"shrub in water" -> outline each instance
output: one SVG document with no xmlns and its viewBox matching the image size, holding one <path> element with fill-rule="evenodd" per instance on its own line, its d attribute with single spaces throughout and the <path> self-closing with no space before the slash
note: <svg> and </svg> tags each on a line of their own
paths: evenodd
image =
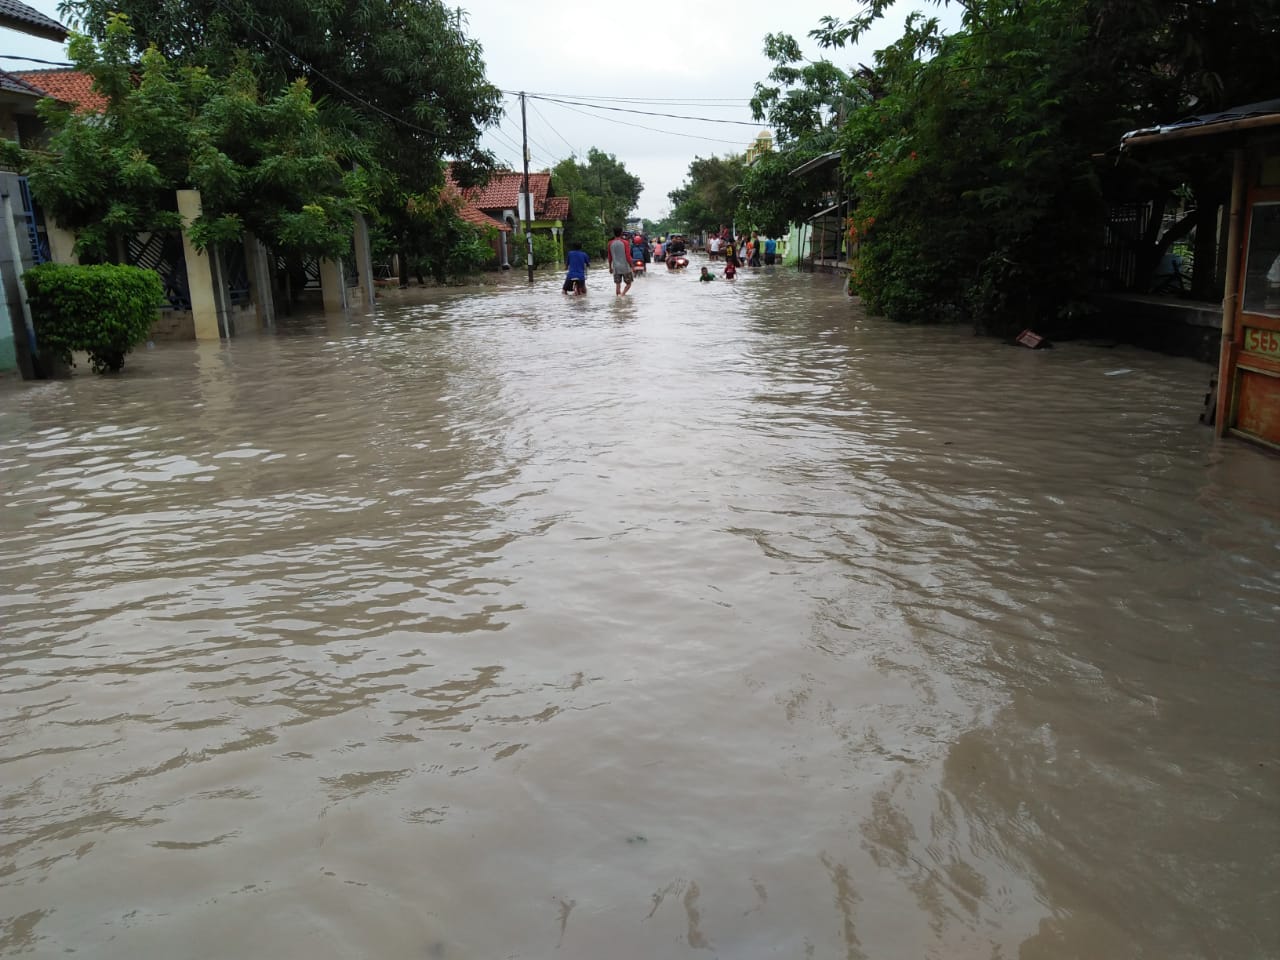
<svg viewBox="0 0 1280 960">
<path fill-rule="evenodd" d="M 27 270 L 24 275 L 39 351 L 71 365 L 73 351 L 87 351 L 94 373 L 119 371 L 133 346 L 145 340 L 163 302 L 163 288 L 157 273 L 152 270 L 120 265 L 75 265 L 46 263 Z"/>
</svg>

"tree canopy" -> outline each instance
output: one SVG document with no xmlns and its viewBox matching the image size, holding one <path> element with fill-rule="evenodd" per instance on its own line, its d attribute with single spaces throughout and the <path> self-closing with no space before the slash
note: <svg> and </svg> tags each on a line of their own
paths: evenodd
<svg viewBox="0 0 1280 960">
<path fill-rule="evenodd" d="M 738 203 L 737 195 L 743 176 L 746 161 L 742 155 L 731 155 L 724 157 L 695 157 L 689 166 L 689 171 L 685 181 L 680 187 L 668 194 L 673 206 L 669 219 L 676 224 L 683 224 L 686 230 L 694 232 L 715 230 L 732 223 Z"/>
<path fill-rule="evenodd" d="M 126 14 L 134 28 L 131 41 L 136 58 L 152 48 L 177 67 L 201 68 L 212 78 L 244 71 L 256 78 L 257 87 L 269 101 L 301 79 L 319 96 L 317 104 L 329 129 L 348 133 L 360 143 L 363 198 L 375 216 L 375 226 L 402 255 L 402 262 L 449 259 L 437 218 L 448 214 L 439 201 L 445 157 L 454 158 L 454 173 L 464 184 L 477 181 L 493 168 L 492 157 L 479 147 L 481 131 L 501 116 L 501 92 L 486 80 L 481 46 L 466 34 L 464 15 L 436 0 L 186 0 L 67 0 L 59 6 L 64 15 L 95 39 L 106 41 L 111 13 Z M 349 172 L 358 160 L 347 156 L 339 159 Z"/>
<path fill-rule="evenodd" d="M 62 224 L 76 231 L 82 254 L 101 259 L 114 254 L 113 237 L 180 226 L 173 191 L 190 187 L 201 190 L 203 213 L 191 229 L 196 244 L 235 240 L 247 229 L 276 249 L 329 257 L 344 252 L 362 190 L 361 177 L 350 168 L 364 156 L 358 140 L 324 123 L 305 81 L 298 80 L 272 95 L 265 95 L 245 63 L 235 64 L 226 78 L 215 77 L 202 67 L 179 67 L 151 48 L 135 64 L 130 23 L 118 14 L 109 21 L 101 44 L 83 35 L 72 37 L 69 55 L 109 98 L 103 115 L 83 114 L 50 100 L 39 107 L 52 132 L 48 151 L 32 155 L 30 175 L 41 204 Z"/>
<path fill-rule="evenodd" d="M 621 226 L 638 203 L 643 186 L 639 178 L 627 171 L 625 164 L 614 156 L 592 147 L 588 151 L 585 164 L 576 157 L 565 158 L 552 169 L 553 182 L 559 194 L 569 197 L 573 217 L 565 229 L 568 242 L 580 242 L 588 251 L 602 249 L 614 226 Z"/>
<path fill-rule="evenodd" d="M 770 35 L 765 42 L 776 68 L 758 88 L 753 107 L 778 129 L 781 151 L 747 173 L 742 193 L 746 212 L 769 230 L 785 217 L 799 220 L 824 187 L 788 184 L 784 171 L 796 167 L 802 151 L 840 150 L 845 197 L 851 201 L 850 237 L 860 245 L 852 286 L 876 310 L 899 320 L 964 319 L 992 332 L 1070 320 L 1086 309 L 1087 295 L 1097 281 L 1094 264 L 1109 201 L 1150 199 L 1159 211 L 1171 190 L 1188 184 L 1210 250 L 1225 177 L 1216 161 L 1195 160 L 1141 169 L 1113 152 L 1123 131 L 1276 95 L 1274 53 L 1280 34 L 1276 5 L 1236 0 L 1191 0 L 1173 5 L 1149 0 L 962 0 L 961 29 L 947 36 L 935 18 L 912 13 L 899 40 L 876 53 L 873 66 L 844 72 L 822 61 L 806 63 L 791 38 Z M 894 0 L 865 0 L 853 18 L 826 17 L 810 35 L 834 51 L 861 38 Z M 1205 296 L 1213 296 L 1213 256 L 1196 259 L 1208 275 Z"/>
</svg>

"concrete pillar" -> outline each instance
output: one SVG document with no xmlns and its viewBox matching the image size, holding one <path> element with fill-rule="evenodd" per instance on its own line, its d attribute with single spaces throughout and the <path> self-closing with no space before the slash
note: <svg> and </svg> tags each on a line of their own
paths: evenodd
<svg viewBox="0 0 1280 960">
<path fill-rule="evenodd" d="M 367 222 L 362 214 L 356 213 L 355 218 L 354 245 L 359 284 L 358 288 L 357 302 L 361 309 L 373 310 L 376 306 L 376 297 L 370 237 Z"/>
<path fill-rule="evenodd" d="M 335 260 L 326 259 L 320 261 L 320 277 L 324 310 L 328 313 L 344 313 L 348 306 L 346 282 L 341 260 Z"/>
<path fill-rule="evenodd" d="M 250 285 L 250 294 L 254 307 L 259 328 L 270 328 L 274 326 L 274 300 L 272 288 L 270 267 L 267 248 L 251 234 L 245 234 L 245 256 Z"/>
<path fill-rule="evenodd" d="M 76 237 L 74 233 L 63 228 L 52 219 L 46 218 L 46 229 L 52 262 L 67 264 L 78 264 L 79 260 L 75 250 Z"/>
<path fill-rule="evenodd" d="M 189 226 L 202 212 L 200 192 L 196 190 L 176 190 L 178 210 L 183 222 L 182 234 L 189 292 L 192 308 L 195 338 L 199 340 L 217 340 L 222 338 L 218 315 L 218 298 L 216 292 L 213 264 L 209 256 L 197 250 L 190 240 Z"/>
</svg>

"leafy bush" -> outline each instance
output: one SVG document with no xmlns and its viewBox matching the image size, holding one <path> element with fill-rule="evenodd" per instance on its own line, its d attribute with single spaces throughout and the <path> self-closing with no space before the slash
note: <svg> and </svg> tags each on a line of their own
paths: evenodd
<svg viewBox="0 0 1280 960">
<path fill-rule="evenodd" d="M 158 274 L 153 270 L 109 264 L 88 266 L 46 263 L 25 272 L 23 277 L 27 289 L 39 349 L 72 366 L 74 351 L 87 351 L 94 372 L 119 371 L 134 345 L 146 339 L 163 299 L 163 288 Z"/>
<path fill-rule="evenodd" d="M 533 243 L 534 265 L 536 269 L 557 269 L 559 265 L 559 250 L 554 237 L 546 233 L 533 233 Z M 519 240 L 519 255 L 517 259 L 522 266 L 525 262 L 526 249 L 522 235 Z"/>
</svg>

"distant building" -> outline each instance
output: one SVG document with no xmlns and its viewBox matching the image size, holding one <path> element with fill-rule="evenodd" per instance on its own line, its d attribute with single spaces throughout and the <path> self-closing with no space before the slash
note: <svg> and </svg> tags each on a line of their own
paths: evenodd
<svg viewBox="0 0 1280 960">
<path fill-rule="evenodd" d="M 463 219 L 481 226 L 491 226 L 507 235 L 523 234 L 525 227 L 521 198 L 523 187 L 523 173 L 507 170 L 496 170 L 483 185 L 469 188 L 459 188 L 449 169 L 446 174 L 447 188 L 458 192 L 463 202 L 459 212 Z M 550 172 L 529 174 L 529 191 L 533 198 L 530 231 L 547 231 L 556 242 L 560 262 L 564 259 L 563 231 L 565 223 L 571 215 L 569 198 L 555 196 Z M 511 260 L 523 260 L 512 251 L 505 260 L 499 251 L 500 261 L 505 268 Z"/>
<path fill-rule="evenodd" d="M 19 296 L 19 271 L 47 257 L 48 245 L 43 223 L 31 200 L 25 177 L 16 172 L 0 172 L 0 191 L 5 197 L 4 208 L 13 221 L 13 230 L 0 229 L 0 281 L 4 287 L 0 300 L 0 372 L 21 368 L 26 376 L 32 375 L 31 351 L 27 348 L 34 335 L 26 306 Z M 34 146 L 42 140 L 43 130 L 34 106 L 47 95 L 45 90 L 15 74 L 0 70 L 0 136 L 25 146 Z M 0 30 L 10 30 L 56 42 L 64 42 L 69 32 L 63 25 L 18 0 L 0 0 Z M 17 236 L 17 246 L 9 239 Z"/>
</svg>

